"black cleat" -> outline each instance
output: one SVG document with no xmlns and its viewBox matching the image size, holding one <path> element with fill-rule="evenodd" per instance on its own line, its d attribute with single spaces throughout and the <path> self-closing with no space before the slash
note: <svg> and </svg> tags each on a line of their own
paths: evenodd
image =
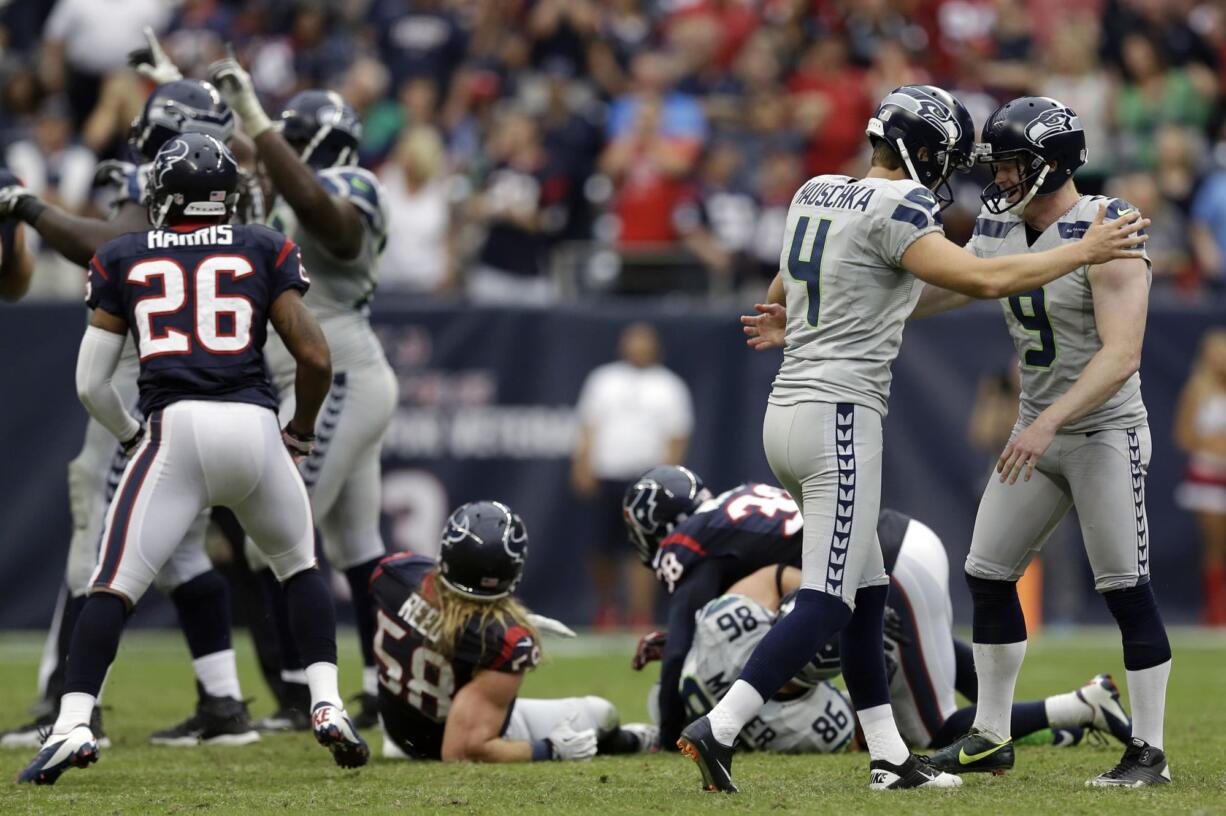
<svg viewBox="0 0 1226 816">
<path fill-rule="evenodd" d="M 178 747 L 191 747 L 206 745 L 233 747 L 245 745 L 258 741 L 260 737 L 252 723 L 245 703 L 234 698 L 203 695 L 199 701 L 195 713 L 174 727 L 156 732 L 149 739 L 155 745 Z"/>
<path fill-rule="evenodd" d="M 295 732 L 312 730 L 310 717 L 306 712 L 294 707 L 284 707 L 265 718 L 259 720 L 254 723 L 254 728 L 260 732 Z"/>
<path fill-rule="evenodd" d="M 351 702 L 356 700 L 359 704 L 359 711 L 357 715 L 352 717 L 353 724 L 361 730 L 378 728 L 379 724 L 379 705 L 377 696 L 363 692 L 350 698 Z"/>
<path fill-rule="evenodd" d="M 945 772 L 935 767 L 927 757 L 911 754 L 902 764 L 896 765 L 884 760 L 873 760 L 870 764 L 870 790 L 893 790 L 923 788 L 957 788 L 963 784 L 959 776 Z"/>
<path fill-rule="evenodd" d="M 931 764 L 939 770 L 954 774 L 984 772 L 1001 775 L 1014 767 L 1015 757 L 1012 739 L 998 744 L 979 730 L 972 728 L 968 733 L 951 744 L 933 754 L 930 759 Z"/>
<path fill-rule="evenodd" d="M 715 739 L 708 718 L 703 716 L 686 727 L 682 732 L 676 746 L 687 756 L 697 764 L 702 775 L 704 790 L 731 793 L 739 792 L 733 783 L 730 772 L 734 750 L 731 746 L 724 746 Z"/>
<path fill-rule="evenodd" d="M 1086 785 L 1093 787 L 1120 787 L 1135 788 L 1150 785 L 1160 785 L 1171 784 L 1171 776 L 1164 752 L 1147 744 L 1142 740 L 1134 738 L 1127 747 L 1120 762 L 1112 770 L 1086 781 Z"/>
</svg>

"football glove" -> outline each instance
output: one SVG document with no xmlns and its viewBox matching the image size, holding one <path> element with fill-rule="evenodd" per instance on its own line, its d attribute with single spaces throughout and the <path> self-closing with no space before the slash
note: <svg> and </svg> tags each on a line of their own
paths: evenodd
<svg viewBox="0 0 1226 816">
<path fill-rule="evenodd" d="M 226 101 L 242 121 L 244 129 L 253 140 L 257 138 L 272 127 L 271 121 L 263 109 L 256 94 L 250 74 L 242 67 L 230 48 L 228 57 L 210 65 L 208 71 L 211 80 Z"/>
<path fill-rule="evenodd" d="M 555 619 L 534 613 L 529 613 L 527 616 L 528 622 L 542 632 L 546 632 L 568 638 L 574 638 L 578 635 L 563 623 Z"/>
<path fill-rule="evenodd" d="M 11 217 L 32 224 L 47 206 L 28 190 L 14 174 L 5 170 L 0 170 L 0 218 Z"/>
<path fill-rule="evenodd" d="M 153 29 L 145 25 L 143 32 L 147 42 L 146 47 L 135 49 L 128 54 L 127 62 L 137 73 L 158 85 L 183 79 L 181 72 L 162 48 Z"/>
<path fill-rule="evenodd" d="M 313 450 L 316 438 L 314 434 L 301 434 L 292 430 L 288 424 L 282 430 L 282 439 L 295 464 L 310 456 Z"/>
<path fill-rule="evenodd" d="M 566 718 L 553 729 L 545 740 L 550 749 L 553 760 L 576 761 L 591 759 L 597 752 L 597 737 L 595 729 L 584 729 L 577 732 L 572 726 L 577 715 L 577 711 Z"/>
<path fill-rule="evenodd" d="M 632 663 L 634 670 L 640 671 L 650 663 L 661 659 L 667 640 L 667 632 L 657 630 L 644 635 L 639 642 Z"/>
</svg>

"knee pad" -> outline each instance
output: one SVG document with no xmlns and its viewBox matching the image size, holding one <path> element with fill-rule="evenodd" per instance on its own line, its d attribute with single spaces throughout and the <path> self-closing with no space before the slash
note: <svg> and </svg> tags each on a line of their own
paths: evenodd
<svg viewBox="0 0 1226 816">
<path fill-rule="evenodd" d="M 967 573 L 966 580 L 972 599 L 974 612 L 973 627 L 973 642 L 983 644 L 1005 644 L 1027 641 L 1026 624 L 1017 593 L 1016 581 L 987 580 Z"/>
<path fill-rule="evenodd" d="M 1171 659 L 1171 651 L 1165 628 L 1157 607 L 1151 584 L 1147 582 L 1134 587 L 1104 592 L 1103 596 L 1120 629 L 1124 655 L 1124 663 L 1127 670 L 1138 671 L 1162 664 Z"/>
</svg>

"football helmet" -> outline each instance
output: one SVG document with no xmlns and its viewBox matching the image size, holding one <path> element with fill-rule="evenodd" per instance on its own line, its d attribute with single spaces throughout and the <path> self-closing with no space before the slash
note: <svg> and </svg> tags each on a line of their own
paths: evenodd
<svg viewBox="0 0 1226 816">
<path fill-rule="evenodd" d="M 643 563 L 650 566 L 661 543 L 672 531 L 677 524 L 689 517 L 701 503 L 712 496 L 696 473 L 682 466 L 661 465 L 648 469 L 628 488 L 623 498 L 623 516 L 630 540 Z"/>
<path fill-rule="evenodd" d="M 334 91 L 309 90 L 298 93 L 288 101 L 280 116 L 277 126 L 287 141 L 298 151 L 303 162 L 316 169 L 355 164 L 357 160 L 357 149 L 362 136 L 362 128 L 357 112 Z"/>
<path fill-rule="evenodd" d="M 238 164 L 229 149 L 218 138 L 202 133 L 183 133 L 171 139 L 158 151 L 149 168 L 149 218 L 154 227 L 160 228 L 169 220 L 180 220 L 194 216 L 227 221 L 237 205 L 239 173 Z"/>
<path fill-rule="evenodd" d="M 480 501 L 465 504 L 456 509 L 448 519 L 442 532 L 439 566 L 439 578 L 446 586 L 464 597 L 481 601 L 492 601 L 509 595 L 520 581 L 528 551 L 528 536 L 522 519 L 503 503 L 490 501 Z"/>
<path fill-rule="evenodd" d="M 990 212 L 1020 214 L 1035 195 L 1044 195 L 1057 191 L 1087 160 L 1087 149 L 1084 131 L 1076 113 L 1058 101 L 1045 97 L 1020 97 L 1003 105 L 991 114 L 982 130 L 982 142 L 975 146 L 975 161 L 991 164 L 994 175 L 997 164 L 1013 161 L 1018 165 L 1019 181 L 1003 189 L 994 179 L 982 190 L 981 199 Z M 1010 203 L 1009 198 L 1015 195 L 1019 196 L 1016 202 Z"/>
<path fill-rule="evenodd" d="M 792 678 L 791 682 L 807 688 L 811 688 L 826 680 L 832 679 L 841 673 L 841 664 L 839 640 L 837 636 L 826 643 L 810 661 Z M 794 591 L 782 597 L 776 623 L 791 612 L 795 605 L 798 592 Z"/>
<path fill-rule="evenodd" d="M 225 143 L 230 139 L 234 130 L 234 114 L 214 87 L 207 82 L 191 79 L 180 79 L 157 87 L 148 98 L 141 113 L 133 122 L 130 129 L 129 141 L 134 150 L 146 160 L 152 160 L 167 141 L 174 136 L 187 132 L 206 133 Z"/>
<path fill-rule="evenodd" d="M 910 178 L 932 191 L 943 209 L 954 201 L 947 179 L 956 171 L 967 172 L 973 164 L 974 124 L 969 112 L 959 100 L 947 91 L 931 85 L 908 85 L 897 88 L 886 95 L 867 124 L 866 132 L 871 141 L 883 140 L 898 153 Z"/>
</svg>

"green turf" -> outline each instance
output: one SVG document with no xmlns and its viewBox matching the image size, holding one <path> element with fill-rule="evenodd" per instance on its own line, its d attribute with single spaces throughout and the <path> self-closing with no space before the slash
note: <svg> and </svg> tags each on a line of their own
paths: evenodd
<svg viewBox="0 0 1226 816">
<path fill-rule="evenodd" d="M 0 813 L 144 814 L 149 813 L 421 813 L 694 814 L 711 812 L 828 813 L 938 813 L 942 816 L 1012 814 L 1226 813 L 1226 637 L 1177 633 L 1166 730 L 1176 784 L 1156 791 L 1090 791 L 1083 780 L 1114 765 L 1122 748 L 1020 748 L 1017 769 L 1001 778 L 970 777 L 959 792 L 869 793 L 865 755 L 814 757 L 738 756 L 735 771 L 742 793 L 733 797 L 699 792 L 695 766 L 673 752 L 629 758 L 601 758 L 586 764 L 554 763 L 495 767 L 376 761 L 361 771 L 344 772 L 305 734 L 272 736 L 255 745 L 236 749 L 157 749 L 144 743 L 150 730 L 173 723 L 187 713 L 194 697 L 190 669 L 182 643 L 170 635 L 137 633 L 126 638 L 107 691 L 107 728 L 115 743 L 91 769 L 70 771 L 51 789 L 11 785 L 0 799 Z M 530 677 L 525 692 L 536 697 L 599 693 L 616 701 L 626 720 L 643 719 L 650 676 L 629 670 L 632 640 L 586 638 L 555 647 L 550 661 Z M 1020 696 L 1036 696 L 1069 689 L 1099 670 L 1123 675 L 1115 634 L 1106 631 L 1063 638 L 1047 637 L 1033 645 L 1019 684 Z M 0 635 L 0 729 L 16 725 L 30 699 L 41 639 L 30 635 Z M 243 682 L 257 716 L 270 708 L 243 637 L 239 637 Z M 343 687 L 356 690 L 355 646 L 351 641 L 344 647 Z M 25 752 L 2 751 L 0 760 L 10 780 L 29 758 Z"/>
</svg>

